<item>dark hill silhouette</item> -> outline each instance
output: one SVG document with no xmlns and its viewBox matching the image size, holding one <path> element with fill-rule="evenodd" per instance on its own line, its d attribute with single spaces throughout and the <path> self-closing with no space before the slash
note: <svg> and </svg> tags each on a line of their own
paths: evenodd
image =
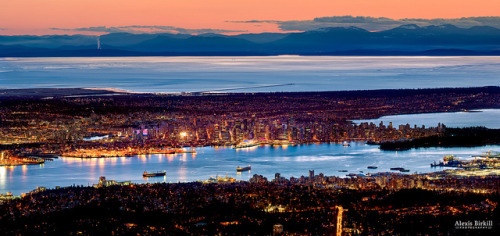
<svg viewBox="0 0 500 236">
<path fill-rule="evenodd" d="M 101 50 L 97 50 L 97 37 L 84 35 L 12 36 L 0 36 L 0 56 L 111 56 L 186 55 L 275 55 L 289 54 L 310 55 L 499 55 L 500 41 L 500 29 L 487 26 L 477 26 L 469 28 L 460 28 L 453 25 L 444 25 L 420 27 L 416 25 L 403 25 L 389 30 L 373 32 L 354 27 L 343 27 L 325 28 L 306 32 L 281 34 L 277 33 L 245 34 L 231 36 L 216 34 L 191 35 L 183 34 L 144 34 L 114 33 L 100 36 Z"/>
</svg>

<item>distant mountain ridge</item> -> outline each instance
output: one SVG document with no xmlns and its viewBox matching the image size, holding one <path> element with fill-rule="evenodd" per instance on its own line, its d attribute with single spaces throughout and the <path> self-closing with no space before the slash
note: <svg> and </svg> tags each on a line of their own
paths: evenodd
<svg viewBox="0 0 500 236">
<path fill-rule="evenodd" d="M 195 35 L 183 34 L 145 34 L 113 33 L 100 36 L 101 50 L 97 50 L 97 37 L 85 35 L 10 36 L 0 36 L 0 56 L 4 57 L 11 56 L 100 56 L 199 55 L 278 55 L 287 54 L 310 55 L 500 55 L 500 29 L 487 26 L 476 26 L 469 28 L 461 28 L 451 25 L 426 26 L 422 27 L 410 24 L 383 31 L 372 32 L 356 27 L 335 27 L 297 33 L 270 33 L 234 35 L 208 34 Z"/>
</svg>

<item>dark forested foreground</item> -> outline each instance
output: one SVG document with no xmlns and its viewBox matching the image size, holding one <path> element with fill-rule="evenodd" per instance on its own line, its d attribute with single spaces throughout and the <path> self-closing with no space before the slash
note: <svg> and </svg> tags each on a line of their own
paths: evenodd
<svg viewBox="0 0 500 236">
<path fill-rule="evenodd" d="M 242 182 L 230 184 L 210 184 L 194 183 L 114 186 L 101 188 L 87 187 L 76 187 L 46 191 L 8 202 L 0 207 L 0 231 L 4 235 L 32 235 L 36 234 L 59 235 L 179 235 L 195 234 L 212 235 L 218 234 L 239 235 L 271 235 L 275 224 L 281 224 L 285 234 L 306 235 L 335 235 L 339 206 L 343 207 L 342 228 L 344 235 L 361 233 L 367 235 L 410 235 L 422 234 L 439 235 L 462 234 L 493 235 L 498 228 L 500 194 L 496 191 L 488 193 L 476 193 L 465 191 L 443 191 L 416 189 L 405 189 L 395 190 L 381 189 L 359 190 L 340 189 L 308 184 L 280 184 L 268 182 L 255 183 Z M 475 179 L 461 184 L 498 184 L 498 179 Z M 480 228 L 462 228 L 456 224 L 484 222 Z"/>
</svg>

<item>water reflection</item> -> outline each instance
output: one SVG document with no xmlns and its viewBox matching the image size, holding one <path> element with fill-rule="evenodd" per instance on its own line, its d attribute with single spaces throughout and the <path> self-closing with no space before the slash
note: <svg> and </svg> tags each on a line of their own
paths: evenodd
<svg viewBox="0 0 500 236">
<path fill-rule="evenodd" d="M 99 158 L 98 165 L 100 169 L 103 169 L 104 168 L 106 164 L 106 160 L 103 158 Z"/>
<path fill-rule="evenodd" d="M 187 158 L 187 154 L 185 153 L 183 153 L 181 159 L 181 161 L 186 162 Z"/>
<path fill-rule="evenodd" d="M 81 87 L 85 84 L 92 84 L 96 87 L 111 87 L 140 92 L 188 92 L 218 89 L 228 87 L 246 87 L 250 84 L 266 84 L 270 81 L 284 81 L 295 84 L 295 86 L 244 89 L 240 92 L 317 91 L 417 88 L 427 88 L 448 87 L 452 84 L 458 87 L 473 87 L 498 85 L 498 71 L 499 57 L 346 57 L 313 56 L 289 57 L 237 57 L 246 62 L 242 64 L 224 63 L 235 57 L 186 57 L 181 59 L 172 57 L 151 57 L 105 58 L 107 63 L 90 58 L 55 58 L 48 59 L 16 58 L 2 65 L 2 70 L 15 72 L 17 76 L 8 76 L 2 80 L 1 87 L 12 88 L 49 87 L 55 84 L 70 87 Z M 210 79 L 200 80 L 200 73 L 206 74 L 207 70 L 212 75 Z M 55 62 L 63 67 L 70 66 L 71 70 L 56 68 L 49 69 Z M 328 73 L 334 75 L 329 82 L 325 84 L 325 77 Z M 87 76 L 89 69 L 89 64 L 92 69 L 92 77 Z M 137 74 L 141 75 L 140 83 L 137 82 Z M 182 77 L 182 82 L 173 83 Z M 397 74 L 397 82 L 393 81 Z"/>
<path fill-rule="evenodd" d="M 178 177 L 179 181 L 184 182 L 188 181 L 187 180 L 186 176 L 187 172 L 187 170 L 185 166 L 184 165 L 180 166 L 180 167 L 178 171 Z"/>
<path fill-rule="evenodd" d="M 8 167 L 0 167 L 0 188 L 2 188 L 2 189 L 6 187 L 7 179 L 8 178 L 7 173 L 8 175 L 7 171 L 7 168 L 10 168 Z"/>
<path fill-rule="evenodd" d="M 144 182 L 147 183 L 165 183 L 167 181 L 167 177 L 165 176 L 161 176 L 163 177 L 143 177 Z"/>
<path fill-rule="evenodd" d="M 419 149 L 401 152 L 388 152 L 379 150 L 378 146 L 364 145 L 360 143 L 351 143 L 350 147 L 346 148 L 341 144 L 317 144 L 280 147 L 263 146 L 244 151 L 226 147 L 211 147 L 197 148 L 197 153 L 142 155 L 130 157 L 87 159 L 73 158 L 60 158 L 42 165 L 38 165 L 7 167 L 0 167 L 0 194 L 8 191 L 18 194 L 30 191 L 39 186 L 51 188 L 58 186 L 82 185 L 95 184 L 100 176 L 105 176 L 109 179 L 119 181 L 131 181 L 135 183 L 178 182 L 205 180 L 215 175 L 223 176 L 227 175 L 240 180 L 248 180 L 255 174 L 263 175 L 269 179 L 274 178 L 274 174 L 278 172 L 284 177 L 307 175 L 307 170 L 315 170 L 316 174 L 322 173 L 328 176 L 344 176 L 350 173 L 371 173 L 389 171 L 391 167 L 402 167 L 410 169 L 410 173 L 419 172 L 431 172 L 437 170 L 430 168 L 430 163 L 441 160 L 446 155 L 453 155 L 466 159 L 490 150 L 496 151 L 500 150 L 500 146 L 491 146 L 467 148 L 433 148 Z M 146 170 L 151 171 L 167 170 L 167 174 L 162 178 L 143 179 L 142 173 Z M 235 167 L 252 165 L 252 171 L 238 173 Z M 367 169 L 367 166 L 378 166 L 375 170 Z M 338 170 L 346 170 L 349 172 L 338 172 Z"/>
</svg>

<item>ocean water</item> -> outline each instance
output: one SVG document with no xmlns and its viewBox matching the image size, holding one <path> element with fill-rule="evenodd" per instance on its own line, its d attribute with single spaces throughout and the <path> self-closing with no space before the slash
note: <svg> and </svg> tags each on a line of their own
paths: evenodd
<svg viewBox="0 0 500 236">
<path fill-rule="evenodd" d="M 311 91 L 365 90 L 378 89 L 458 87 L 500 86 L 500 57 L 471 57 L 465 56 L 435 57 L 350 57 L 328 56 L 272 56 L 268 57 L 89 57 L 67 58 L 0 58 L 0 88 L 39 88 L 62 87 L 110 87 L 139 92 L 182 92 L 215 91 L 221 90 L 237 92 Z"/>
</svg>

